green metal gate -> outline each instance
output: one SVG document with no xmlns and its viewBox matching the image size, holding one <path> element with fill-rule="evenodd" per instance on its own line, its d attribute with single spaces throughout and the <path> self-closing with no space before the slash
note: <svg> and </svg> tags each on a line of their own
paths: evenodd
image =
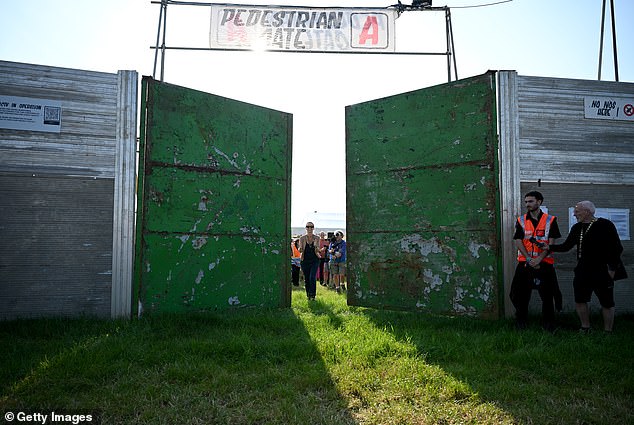
<svg viewBox="0 0 634 425">
<path fill-rule="evenodd" d="M 446 314 L 499 317 L 502 293 L 500 246 L 500 226 L 495 98 L 495 73 L 491 73 L 442 85 L 350 106 L 346 110 L 348 284 L 348 304 L 391 309 L 404 309 Z"/>
<path fill-rule="evenodd" d="M 155 311 L 166 312 L 213 310 L 247 306 L 274 307 L 290 307 L 290 202 L 292 115 L 285 113 L 161 82 L 145 77 L 142 84 L 142 103 L 135 281 L 138 313 Z"/>
</svg>

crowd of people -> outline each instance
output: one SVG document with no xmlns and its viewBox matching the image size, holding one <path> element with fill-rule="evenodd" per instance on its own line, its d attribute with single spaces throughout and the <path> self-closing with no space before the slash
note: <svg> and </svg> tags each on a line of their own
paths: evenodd
<svg viewBox="0 0 634 425">
<path fill-rule="evenodd" d="M 308 300 L 314 300 L 316 295 L 316 284 L 318 279 L 321 285 L 341 292 L 346 290 L 346 243 L 343 232 L 339 230 L 327 236 L 323 231 L 318 235 L 314 235 L 315 225 L 309 221 L 306 225 L 306 233 L 300 237 L 291 241 L 292 257 L 291 256 L 292 282 L 294 286 L 299 286 L 300 275 L 303 275 Z"/>
</svg>

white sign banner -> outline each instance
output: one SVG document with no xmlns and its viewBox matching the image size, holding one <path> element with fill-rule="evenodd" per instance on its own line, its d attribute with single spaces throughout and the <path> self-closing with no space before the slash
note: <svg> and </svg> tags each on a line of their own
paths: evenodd
<svg viewBox="0 0 634 425">
<path fill-rule="evenodd" d="M 211 48 L 257 50 L 334 52 L 369 51 L 375 50 L 391 52 L 395 51 L 395 28 L 396 10 L 383 9 L 329 8 L 285 7 L 278 6 L 211 5 L 210 44 Z"/>
<path fill-rule="evenodd" d="M 0 128 L 16 130 L 21 130 L 51 132 L 59 133 L 61 129 L 61 102 L 56 101 L 1 95 L 0 96 Z"/>
<path fill-rule="evenodd" d="M 584 98 L 585 118 L 617 120 L 630 121 L 634 122 L 634 98 L 624 98 L 597 96 L 586 96 Z"/>
</svg>

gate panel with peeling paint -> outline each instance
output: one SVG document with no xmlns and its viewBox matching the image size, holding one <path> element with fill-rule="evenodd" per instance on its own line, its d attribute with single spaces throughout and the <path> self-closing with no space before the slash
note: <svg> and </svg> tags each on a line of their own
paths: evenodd
<svg viewBox="0 0 634 425">
<path fill-rule="evenodd" d="M 143 81 L 142 123 L 136 270 L 137 304 L 140 311 L 160 311 L 213 310 L 246 306 L 283 307 L 290 305 L 289 275 L 290 196 L 292 115 L 253 105 L 156 81 L 146 76 Z"/>
<path fill-rule="evenodd" d="M 481 76 L 350 106 L 346 110 L 348 283 L 348 303 L 352 305 L 491 317 L 499 317 L 501 295 L 498 178 L 495 100 L 495 73 L 488 73 Z"/>
</svg>

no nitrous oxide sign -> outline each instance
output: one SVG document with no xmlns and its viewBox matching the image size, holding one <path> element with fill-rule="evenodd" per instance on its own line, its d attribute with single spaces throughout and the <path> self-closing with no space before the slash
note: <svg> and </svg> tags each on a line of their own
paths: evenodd
<svg viewBox="0 0 634 425">
<path fill-rule="evenodd" d="M 617 120 L 629 121 L 634 122 L 634 98 L 609 97 L 597 96 L 584 96 L 585 118 Z"/>
</svg>

